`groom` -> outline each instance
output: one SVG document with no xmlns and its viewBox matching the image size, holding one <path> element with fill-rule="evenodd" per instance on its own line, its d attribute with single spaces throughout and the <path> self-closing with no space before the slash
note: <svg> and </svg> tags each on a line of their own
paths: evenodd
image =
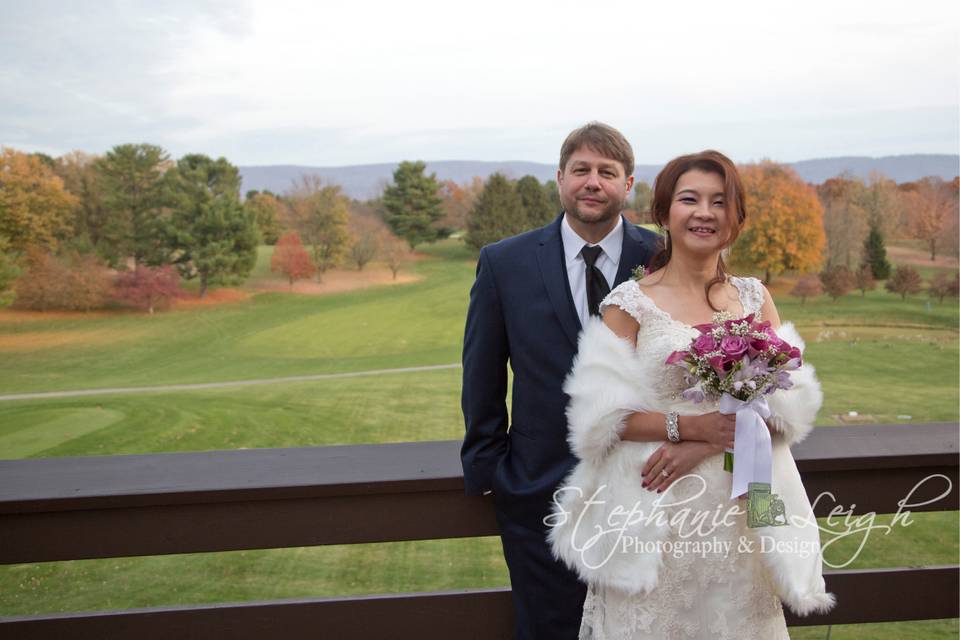
<svg viewBox="0 0 960 640">
<path fill-rule="evenodd" d="M 552 494 L 576 462 L 567 444 L 566 397 L 561 388 L 577 350 L 577 334 L 608 291 L 628 278 L 636 266 L 648 263 L 656 248 L 656 235 L 626 222 L 621 213 L 633 186 L 634 152 L 621 133 L 605 124 L 593 122 L 572 132 L 562 144 L 557 180 L 563 213 L 549 225 L 482 248 L 472 289 L 464 338 L 462 407 L 467 427 L 461 453 L 467 495 L 492 495 L 512 587 L 517 639 L 554 639 L 577 638 L 586 588 L 572 571 L 554 559 L 546 541 L 547 529 L 543 522 L 552 505 Z M 508 361 L 513 373 L 511 414 L 507 410 Z"/>
</svg>

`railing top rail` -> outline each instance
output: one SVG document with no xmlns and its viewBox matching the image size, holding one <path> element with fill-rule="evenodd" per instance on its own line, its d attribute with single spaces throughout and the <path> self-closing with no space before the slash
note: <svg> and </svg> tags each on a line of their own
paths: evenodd
<svg viewBox="0 0 960 640">
<path fill-rule="evenodd" d="M 458 441 L 427 442 L 273 449 L 264 449 L 10 460 L 0 460 L 0 514 L 121 507 L 297 498 L 426 492 L 462 488 Z M 957 466 L 960 437 L 957 423 L 865 425 L 820 428 L 793 449 L 800 471 L 817 471 L 928 466 Z"/>
</svg>

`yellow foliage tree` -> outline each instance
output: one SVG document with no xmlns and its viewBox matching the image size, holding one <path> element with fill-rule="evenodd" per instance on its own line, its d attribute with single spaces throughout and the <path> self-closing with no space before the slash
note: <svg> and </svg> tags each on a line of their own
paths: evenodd
<svg viewBox="0 0 960 640">
<path fill-rule="evenodd" d="M 65 190 L 62 179 L 56 175 L 50 167 L 37 157 L 8 148 L 0 148 L 0 235 L 6 238 L 10 249 L 20 253 L 30 246 L 40 246 L 55 249 L 59 239 L 70 237 L 74 209 L 77 205 L 77 198 Z"/>
<path fill-rule="evenodd" d="M 746 199 L 747 221 L 733 249 L 734 259 L 737 263 L 763 270 L 767 284 L 778 274 L 790 270 L 805 272 L 818 271 L 822 260 L 825 243 L 823 220 L 824 210 L 814 189 L 803 181 L 791 168 L 771 162 L 764 162 L 759 164 L 740 167 Z"/>
</svg>

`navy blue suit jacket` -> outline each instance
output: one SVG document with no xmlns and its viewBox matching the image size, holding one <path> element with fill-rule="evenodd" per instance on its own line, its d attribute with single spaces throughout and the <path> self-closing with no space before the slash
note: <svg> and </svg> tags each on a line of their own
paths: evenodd
<svg viewBox="0 0 960 640">
<path fill-rule="evenodd" d="M 561 387 L 572 365 L 581 326 L 570 292 L 561 237 L 562 215 L 547 226 L 484 247 L 480 253 L 475 283 L 472 288 L 464 338 L 462 408 L 467 428 L 461 452 L 466 491 L 471 496 L 493 489 L 498 505 L 503 499 L 542 506 L 534 511 L 546 511 L 553 492 L 576 463 L 567 443 L 566 405 L 569 399 Z M 623 248 L 614 286 L 628 279 L 636 265 L 647 265 L 656 249 L 657 236 L 624 220 Z M 509 431 L 507 406 L 508 360 L 513 372 L 511 424 Z"/>
</svg>

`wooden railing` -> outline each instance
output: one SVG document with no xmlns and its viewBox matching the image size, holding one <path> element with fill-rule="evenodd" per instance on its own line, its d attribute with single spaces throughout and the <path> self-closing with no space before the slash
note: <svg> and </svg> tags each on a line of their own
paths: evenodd
<svg viewBox="0 0 960 640">
<path fill-rule="evenodd" d="M 485 536 L 498 534 L 491 501 L 464 495 L 458 441 L 441 442 L 0 461 L 0 564 L 147 555 Z M 510 638 L 513 612 L 508 588 L 351 597 L 316 598 L 0 618 L 0 637 L 19 638 L 267 638 Z M 827 516 L 838 503 L 856 514 L 896 512 L 899 501 L 910 495 L 911 511 L 958 510 L 958 424 L 870 425 L 819 428 L 793 451 L 811 501 L 828 491 L 836 498 L 816 501 L 817 516 Z M 828 589 L 837 595 L 839 604 L 830 614 L 799 619 L 788 613 L 789 625 L 845 624 L 959 617 L 960 569 L 952 565 L 827 572 Z"/>
</svg>

